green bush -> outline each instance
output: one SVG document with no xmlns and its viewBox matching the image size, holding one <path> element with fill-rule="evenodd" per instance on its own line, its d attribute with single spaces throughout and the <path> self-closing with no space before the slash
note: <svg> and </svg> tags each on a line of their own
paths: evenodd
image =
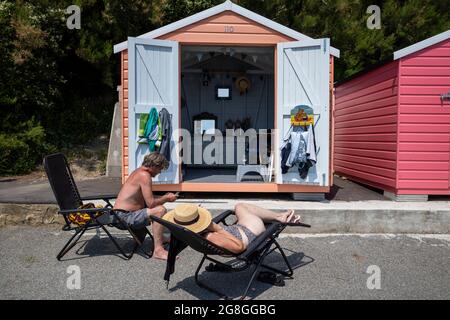
<svg viewBox="0 0 450 320">
<path fill-rule="evenodd" d="M 45 142 L 45 133 L 43 128 L 32 119 L 16 126 L 17 132 L 13 133 L 0 133 L 0 175 L 2 176 L 6 175 L 25 174 L 31 172 L 42 159 L 45 154 L 55 150 Z"/>
<path fill-rule="evenodd" d="M 15 136 L 9 136 L 4 134 L 0 134 L 0 150 L 3 150 L 0 154 L 0 175 L 9 175 L 23 173 L 27 173 L 31 171 L 35 166 L 35 159 L 30 158 L 30 148 L 27 143 L 19 139 Z"/>
</svg>

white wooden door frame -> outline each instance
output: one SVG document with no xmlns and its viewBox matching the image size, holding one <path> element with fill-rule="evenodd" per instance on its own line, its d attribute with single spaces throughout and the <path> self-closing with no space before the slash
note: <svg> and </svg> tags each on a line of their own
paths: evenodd
<svg viewBox="0 0 450 320">
<path fill-rule="evenodd" d="M 156 106 L 159 112 L 163 107 L 167 109 L 172 116 L 172 133 L 177 132 L 179 115 L 179 42 L 175 41 L 137 38 L 128 37 L 129 63 L 129 95 L 128 118 L 128 127 L 129 131 L 128 138 L 128 175 L 139 166 L 136 163 L 137 139 L 136 114 L 148 113 L 151 107 Z M 171 74 L 166 75 L 172 78 L 170 89 L 172 97 L 172 102 L 170 106 L 165 103 L 169 100 L 165 98 L 158 88 L 157 80 L 153 75 L 152 71 L 145 64 L 142 49 L 136 46 L 140 45 L 145 45 L 157 47 L 170 48 L 172 57 L 170 63 L 172 63 Z M 160 98 L 163 103 L 162 105 L 141 106 L 137 105 L 136 96 L 136 56 L 140 56 Z M 175 139 L 171 140 L 176 151 L 171 152 L 171 157 L 170 166 L 177 166 L 173 170 L 173 177 L 164 183 L 169 183 L 178 184 L 180 180 L 179 173 L 179 159 L 174 163 L 172 157 L 179 155 L 179 148 L 178 143 L 174 143 Z M 158 176 L 152 179 L 156 183 L 160 182 Z"/>
<path fill-rule="evenodd" d="M 316 144 L 321 146 L 321 155 L 318 155 L 318 161 L 316 166 L 320 166 L 321 169 L 318 176 L 318 186 L 329 186 L 329 160 L 330 150 L 329 137 L 330 133 L 329 126 L 329 73 L 330 41 L 327 37 L 323 39 L 311 39 L 292 42 L 278 43 L 277 46 L 277 111 L 276 118 L 277 128 L 275 140 L 275 161 L 276 183 L 283 184 L 283 178 L 281 170 L 281 149 L 283 138 L 289 128 L 283 128 L 284 100 L 284 62 L 289 63 L 312 104 L 315 113 L 320 111 L 320 124 L 318 121 L 315 133 Z M 293 50 L 299 48 L 307 48 L 309 47 L 317 53 L 323 53 L 318 55 L 319 76 L 323 77 L 318 88 L 314 87 L 311 83 L 300 62 L 295 57 Z M 316 130 L 320 125 L 320 131 Z"/>
</svg>

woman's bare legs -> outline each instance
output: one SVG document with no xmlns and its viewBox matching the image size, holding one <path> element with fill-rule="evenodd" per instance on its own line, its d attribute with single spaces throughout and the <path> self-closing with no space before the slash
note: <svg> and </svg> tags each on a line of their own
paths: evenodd
<svg viewBox="0 0 450 320">
<path fill-rule="evenodd" d="M 290 210 L 282 212 L 277 212 L 270 210 L 254 205 L 247 203 L 238 203 L 235 207 L 236 212 L 238 209 L 239 211 L 243 210 L 244 212 L 252 214 L 262 219 L 262 220 L 267 222 L 277 220 L 281 222 L 286 222 L 286 218 L 294 211 Z"/>
<path fill-rule="evenodd" d="M 238 221 L 238 223 L 246 227 L 256 235 L 258 235 L 265 231 L 264 222 L 273 221 L 288 222 L 293 215 L 294 211 L 290 210 L 283 212 L 277 212 L 262 208 L 251 204 L 245 203 L 238 203 L 235 207 L 235 211 Z"/>
</svg>

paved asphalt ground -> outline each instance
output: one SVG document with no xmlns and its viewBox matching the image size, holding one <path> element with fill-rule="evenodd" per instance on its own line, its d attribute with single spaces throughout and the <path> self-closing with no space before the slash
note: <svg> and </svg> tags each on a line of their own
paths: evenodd
<svg viewBox="0 0 450 320">
<path fill-rule="evenodd" d="M 286 287 L 278 287 L 258 282 L 254 283 L 251 297 L 258 299 L 450 299 L 450 235 L 311 235 L 289 234 L 280 239 L 281 246 L 285 248 L 290 261 L 295 266 L 294 279 L 286 279 Z M 170 286 L 170 291 L 166 291 L 163 279 L 165 262 L 136 255 L 128 262 L 115 255 L 116 250 L 105 236 L 92 233 L 82 238 L 83 242 L 70 251 L 61 263 L 55 257 L 70 235 L 55 227 L 11 227 L 0 228 L 0 299 L 172 299 L 217 299 L 212 295 L 195 285 L 193 276 L 201 254 L 188 249 L 181 253 Z M 201 278 L 215 286 L 224 288 L 231 296 L 236 297 L 244 290 L 244 281 L 251 275 L 247 271 L 233 274 L 201 273 Z M 67 280 L 73 273 L 68 274 L 68 266 L 79 266 L 81 273 L 81 289 L 67 289 Z M 369 290 L 366 285 L 370 276 L 366 270 L 372 265 L 379 266 L 381 289 Z M 275 253 L 269 258 L 271 263 L 277 264 L 280 256 Z M 132 242 L 123 234 L 119 234 L 121 244 Z"/>
</svg>

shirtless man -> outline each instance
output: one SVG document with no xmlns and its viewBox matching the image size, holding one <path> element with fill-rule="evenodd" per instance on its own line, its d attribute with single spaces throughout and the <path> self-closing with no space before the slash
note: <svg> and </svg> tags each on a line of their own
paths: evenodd
<svg viewBox="0 0 450 320">
<path fill-rule="evenodd" d="M 128 212 L 118 212 L 118 215 L 132 228 L 136 230 L 142 229 L 150 224 L 150 215 L 161 217 L 166 213 L 166 209 L 163 205 L 167 202 L 174 202 L 178 197 L 172 193 L 168 193 L 163 196 L 159 197 L 154 196 L 152 192 L 152 178 L 158 175 L 162 170 L 166 170 L 169 164 L 165 157 L 161 154 L 157 152 L 153 152 L 145 156 L 141 167 L 132 172 L 121 189 L 114 205 L 114 209 L 121 209 Z M 163 226 L 157 223 L 153 223 L 152 228 L 154 239 L 154 250 L 153 257 L 160 259 L 167 260 L 168 253 L 163 247 Z"/>
</svg>

